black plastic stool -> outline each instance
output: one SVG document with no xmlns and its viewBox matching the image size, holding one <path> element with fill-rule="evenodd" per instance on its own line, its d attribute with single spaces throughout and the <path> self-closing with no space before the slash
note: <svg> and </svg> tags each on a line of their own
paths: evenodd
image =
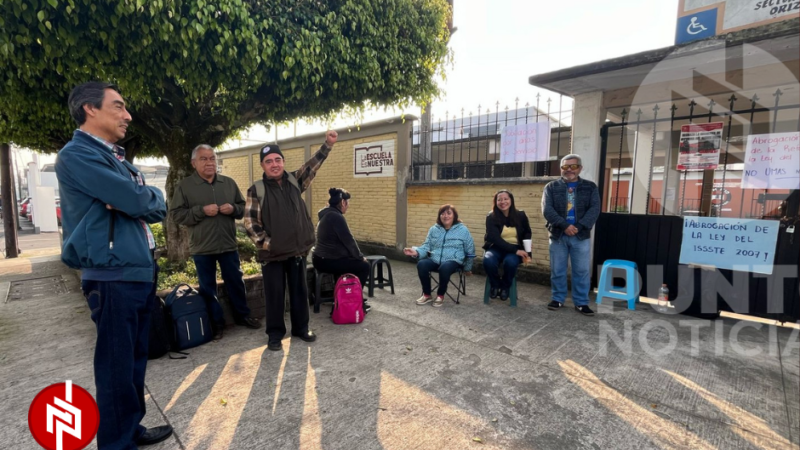
<svg viewBox="0 0 800 450">
<path fill-rule="evenodd" d="M 395 295 L 391 266 L 388 259 L 382 255 L 372 255 L 366 257 L 366 258 L 370 265 L 370 273 L 368 281 L 368 295 L 370 298 L 374 296 L 374 288 L 377 287 L 382 289 L 388 285 L 391 289 L 391 294 Z M 385 265 L 388 271 L 388 279 L 383 276 L 383 266 Z"/>
<path fill-rule="evenodd" d="M 315 277 L 314 308 L 314 313 L 319 313 L 321 303 L 326 302 L 333 302 L 335 297 L 322 297 L 322 277 L 327 276 L 333 280 L 332 283 L 335 286 L 336 281 L 333 276 L 334 275 L 329 273 L 319 272 L 315 267 L 314 271 Z"/>
</svg>

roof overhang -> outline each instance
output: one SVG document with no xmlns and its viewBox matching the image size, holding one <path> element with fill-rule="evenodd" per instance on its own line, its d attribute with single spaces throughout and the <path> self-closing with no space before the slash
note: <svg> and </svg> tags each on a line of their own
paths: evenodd
<svg viewBox="0 0 800 450">
<path fill-rule="evenodd" d="M 796 61 L 800 52 L 800 18 L 738 31 L 685 44 L 672 46 L 592 63 L 529 77 L 529 84 L 572 97 L 581 94 L 599 91 L 611 91 L 641 85 L 645 78 L 667 80 L 681 79 L 692 73 L 691 67 L 683 67 L 679 64 L 657 65 L 667 59 L 686 59 L 688 64 L 696 64 L 696 55 L 708 53 L 710 59 L 705 61 L 710 64 L 723 63 L 728 67 L 742 67 L 743 61 L 747 57 L 747 65 L 758 64 L 758 59 L 739 51 L 714 51 L 751 44 L 757 47 L 760 52 L 772 55 L 772 61 Z M 661 66 L 667 66 L 666 70 L 673 73 L 658 73 Z"/>
</svg>

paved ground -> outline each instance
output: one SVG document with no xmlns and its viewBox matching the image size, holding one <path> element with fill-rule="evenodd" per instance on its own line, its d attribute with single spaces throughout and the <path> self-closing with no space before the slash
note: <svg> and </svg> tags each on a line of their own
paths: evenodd
<svg viewBox="0 0 800 450">
<path fill-rule="evenodd" d="M 147 371 L 148 409 L 146 426 L 169 422 L 176 428 L 175 436 L 155 449 L 370 449 L 727 448 L 798 448 L 800 437 L 798 331 L 764 326 L 757 328 L 727 318 L 712 322 L 658 314 L 642 303 L 635 312 L 603 304 L 596 318 L 583 317 L 569 307 L 557 312 L 546 311 L 548 288 L 521 283 L 518 309 L 497 301 L 482 305 L 483 277 L 471 277 L 461 306 L 449 302 L 439 309 L 412 303 L 419 293 L 414 265 L 393 260 L 396 295 L 378 290 L 364 325 L 334 326 L 325 312 L 312 315 L 311 325 L 321 338 L 314 344 L 286 338 L 283 352 L 268 352 L 264 332 L 235 327 L 227 330 L 224 340 L 191 350 L 188 360 L 151 360 Z M 13 444 L 6 448 L 37 448 L 27 428 L 27 409 L 36 393 L 48 385 L 70 379 L 94 393 L 91 367 L 95 332 L 77 280 L 53 255 L 0 261 L 0 442 Z M 11 281 L 58 276 L 71 292 L 4 302 Z M 743 357 L 735 348 L 757 354 Z"/>
</svg>

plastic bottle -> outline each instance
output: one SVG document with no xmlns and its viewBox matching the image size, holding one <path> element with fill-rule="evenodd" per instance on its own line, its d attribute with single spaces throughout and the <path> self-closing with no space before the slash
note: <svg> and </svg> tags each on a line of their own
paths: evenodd
<svg viewBox="0 0 800 450">
<path fill-rule="evenodd" d="M 669 305 L 669 290 L 667 286 L 667 284 L 662 284 L 661 288 L 659 290 L 658 302 L 659 306 L 666 307 Z"/>
<path fill-rule="evenodd" d="M 663 284 L 659 290 L 658 299 L 657 304 L 655 308 L 658 312 L 663 313 L 667 313 L 671 309 L 669 301 L 669 290 L 667 284 Z"/>
</svg>

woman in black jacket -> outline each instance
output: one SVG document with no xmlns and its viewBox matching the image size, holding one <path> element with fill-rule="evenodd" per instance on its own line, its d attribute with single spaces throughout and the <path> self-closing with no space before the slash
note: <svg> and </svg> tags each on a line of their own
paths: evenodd
<svg viewBox="0 0 800 450">
<path fill-rule="evenodd" d="M 362 288 L 367 286 L 370 269 L 370 265 L 360 250 L 348 226 L 344 216 L 348 209 L 351 196 L 348 191 L 340 188 L 329 188 L 329 206 L 322 209 L 318 212 L 319 221 L 317 225 L 316 244 L 312 252 L 312 264 L 319 272 L 330 273 L 337 279 L 342 275 L 348 273 L 355 275 L 359 278 Z M 365 299 L 364 307 L 367 311 L 368 306 Z"/>
<path fill-rule="evenodd" d="M 508 299 L 510 287 L 516 275 L 518 265 L 523 262 L 527 262 L 529 258 L 528 253 L 524 251 L 523 240 L 530 239 L 532 234 L 528 218 L 524 212 L 515 208 L 514 197 L 508 190 L 501 190 L 494 194 L 492 211 L 487 215 L 483 265 L 490 283 L 490 298 Z M 499 268 L 502 264 L 503 270 L 502 280 L 499 275 Z"/>
</svg>

